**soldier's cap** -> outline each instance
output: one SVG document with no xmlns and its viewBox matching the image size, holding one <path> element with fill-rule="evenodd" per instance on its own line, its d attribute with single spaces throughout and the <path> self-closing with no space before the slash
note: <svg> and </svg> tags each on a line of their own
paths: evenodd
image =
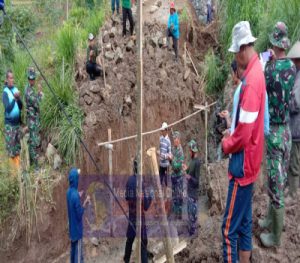
<svg viewBox="0 0 300 263">
<path fill-rule="evenodd" d="M 173 137 L 174 139 L 179 138 L 180 140 L 181 136 L 181 135 L 179 131 L 175 131 L 173 134 Z"/>
<path fill-rule="evenodd" d="M 292 47 L 289 52 L 288 51 L 287 57 L 291 59 L 300 59 L 300 41 L 297 41 Z"/>
<path fill-rule="evenodd" d="M 290 41 L 288 37 L 288 29 L 284 22 L 277 22 L 275 26 L 274 27 L 273 32 L 269 35 L 269 39 L 272 45 L 280 48 L 285 49 L 289 48 L 290 44 Z"/>
<path fill-rule="evenodd" d="M 33 68 L 29 68 L 28 70 L 28 74 L 27 75 L 29 80 L 35 80 L 36 76 L 35 69 Z"/>
<path fill-rule="evenodd" d="M 232 31 L 232 43 L 230 49 L 229 47 L 229 52 L 236 53 L 237 53 L 240 51 L 240 47 L 244 45 L 247 45 L 256 41 L 256 39 L 252 34 L 250 26 L 250 23 L 247 21 L 241 21 L 235 25 Z"/>
<path fill-rule="evenodd" d="M 94 39 L 94 35 L 91 33 L 89 33 L 88 39 L 91 41 Z"/>
<path fill-rule="evenodd" d="M 198 149 L 196 141 L 192 139 L 188 144 L 188 145 L 192 152 L 198 152 Z"/>
</svg>

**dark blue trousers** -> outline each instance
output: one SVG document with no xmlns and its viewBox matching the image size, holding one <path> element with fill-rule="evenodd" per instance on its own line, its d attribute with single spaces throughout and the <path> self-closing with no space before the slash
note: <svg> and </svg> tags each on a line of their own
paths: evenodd
<svg viewBox="0 0 300 263">
<path fill-rule="evenodd" d="M 240 186 L 233 178 L 229 183 L 227 201 L 222 227 L 223 243 L 223 257 L 225 263 L 236 263 L 238 256 L 238 251 L 237 244 L 239 244 L 239 250 L 246 251 L 252 251 L 252 204 L 253 184 L 245 186 Z"/>
<path fill-rule="evenodd" d="M 74 263 L 84 263 L 83 254 L 83 244 L 82 239 L 75 241 L 71 241 L 71 261 L 69 262 Z"/>
</svg>

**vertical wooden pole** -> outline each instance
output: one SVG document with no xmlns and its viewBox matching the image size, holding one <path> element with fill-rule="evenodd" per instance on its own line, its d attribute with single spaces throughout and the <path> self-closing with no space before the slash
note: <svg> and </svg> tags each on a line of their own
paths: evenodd
<svg viewBox="0 0 300 263">
<path fill-rule="evenodd" d="M 110 203 L 109 207 L 110 219 L 110 236 L 113 237 L 113 197 L 111 192 L 110 194 Z M 112 170 L 112 150 L 110 146 L 109 151 L 109 184 L 111 189 L 113 189 L 113 185 Z M 111 129 L 108 129 L 108 141 L 110 142 L 112 140 Z"/>
<path fill-rule="evenodd" d="M 162 223 L 164 234 L 164 242 L 166 254 L 167 262 L 170 263 L 175 263 L 174 258 L 171 240 L 170 235 L 170 231 L 167 219 L 167 217 L 165 209 L 165 205 L 163 197 L 164 197 L 160 181 L 158 165 L 157 162 L 156 151 L 155 147 L 154 147 L 147 150 L 147 155 L 151 157 L 153 171 L 155 179 L 154 181 L 158 190 L 159 201 L 159 205 L 162 212 Z"/>
<path fill-rule="evenodd" d="M 141 263 L 141 206 L 142 188 L 143 166 L 143 157 L 142 153 L 143 145 L 142 139 L 143 119 L 143 59 L 142 55 L 143 41 L 142 5 L 142 0 L 139 0 L 137 8 L 137 41 L 138 47 L 137 54 L 138 52 L 137 75 L 137 86 L 138 90 L 137 97 L 137 124 L 138 128 L 137 139 L 137 159 L 138 163 L 137 186 L 137 217 L 136 224 L 137 244 L 136 248 L 137 262 Z"/>
<path fill-rule="evenodd" d="M 208 173 L 208 104 L 206 100 L 205 105 L 205 162 L 206 176 Z"/>
</svg>

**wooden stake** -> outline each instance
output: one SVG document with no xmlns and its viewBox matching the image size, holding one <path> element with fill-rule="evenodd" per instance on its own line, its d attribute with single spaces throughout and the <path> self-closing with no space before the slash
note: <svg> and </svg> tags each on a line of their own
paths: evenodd
<svg viewBox="0 0 300 263">
<path fill-rule="evenodd" d="M 171 240 L 170 235 L 170 231 L 167 219 L 163 197 L 163 194 L 160 181 L 159 172 L 157 161 L 156 152 L 156 148 L 154 147 L 147 150 L 147 155 L 151 157 L 151 159 L 153 171 L 156 187 L 158 191 L 159 200 L 159 204 L 162 212 L 162 223 L 164 234 L 164 242 L 167 259 L 167 263 L 175 263 L 174 258 Z"/>
<path fill-rule="evenodd" d="M 142 0 L 139 0 L 137 4 L 137 42 L 138 46 L 137 53 L 137 57 L 138 61 L 137 62 L 137 124 L 138 128 L 137 137 L 137 160 L 138 164 L 137 183 L 137 211 L 136 230 L 137 244 L 136 248 L 137 262 L 141 263 L 141 219 L 142 189 L 143 167 L 143 158 L 142 154 L 143 144 L 142 140 L 143 120 L 143 56 L 142 58 L 143 52 L 142 53 L 143 43 L 143 24 L 142 20 L 143 20 L 142 12 L 143 8 L 142 4 Z"/>
<path fill-rule="evenodd" d="M 184 70 L 186 70 L 186 63 L 187 65 L 186 61 L 187 57 L 187 53 L 186 50 L 187 52 L 186 46 L 186 42 L 184 42 Z"/>
<path fill-rule="evenodd" d="M 111 192 L 110 194 L 110 203 L 109 207 L 110 219 L 110 236 L 113 237 L 113 196 Z M 110 146 L 108 150 L 109 152 L 109 184 L 111 189 L 113 189 L 113 185 L 112 170 L 112 149 Z M 111 129 L 108 129 L 108 140 L 111 141 L 112 137 L 111 133 Z"/>
<path fill-rule="evenodd" d="M 194 63 L 188 50 L 187 49 L 186 47 L 185 50 L 186 48 L 186 52 L 191 61 L 192 64 L 194 69 L 197 76 L 198 78 L 199 76 L 199 75 Z"/>
<path fill-rule="evenodd" d="M 206 100 L 205 105 L 205 160 L 206 176 L 208 173 L 208 106 L 207 108 L 208 104 Z"/>
</svg>

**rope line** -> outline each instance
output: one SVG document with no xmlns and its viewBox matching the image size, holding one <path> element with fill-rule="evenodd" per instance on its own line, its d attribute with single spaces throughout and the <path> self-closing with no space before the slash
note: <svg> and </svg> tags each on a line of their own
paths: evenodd
<svg viewBox="0 0 300 263">
<path fill-rule="evenodd" d="M 188 119 L 209 108 L 217 103 L 217 101 L 214 102 L 206 106 L 203 106 L 203 108 L 196 111 L 191 114 L 184 117 L 168 125 L 168 127 L 171 127 L 176 125 Z M 104 142 L 98 143 L 98 146 L 103 146 L 120 142 L 137 138 L 137 135 L 133 135 L 129 136 L 113 140 Z M 161 128 L 159 128 L 154 130 L 142 133 L 142 136 L 144 136 L 152 134 L 161 131 Z"/>
</svg>

